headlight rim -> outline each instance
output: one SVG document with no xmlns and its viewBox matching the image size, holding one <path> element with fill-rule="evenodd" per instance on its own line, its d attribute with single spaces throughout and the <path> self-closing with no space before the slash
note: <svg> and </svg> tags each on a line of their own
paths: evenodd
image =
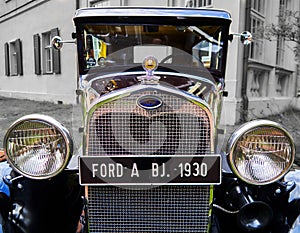
<svg viewBox="0 0 300 233">
<path fill-rule="evenodd" d="M 259 120 L 254 120 L 245 123 L 239 127 L 233 132 L 228 140 L 226 150 L 227 159 L 229 166 L 234 174 L 241 180 L 246 183 L 252 185 L 260 186 L 263 185 L 267 185 L 275 182 L 279 180 L 285 176 L 292 166 L 294 162 L 296 150 L 295 152 L 295 144 L 292 136 L 284 126 L 279 123 L 270 120 L 258 119 Z M 290 141 L 291 151 L 292 156 L 290 164 L 287 166 L 281 174 L 275 177 L 271 180 L 263 182 L 255 182 L 245 178 L 240 173 L 236 167 L 233 161 L 233 153 L 236 148 L 237 144 L 237 143 L 242 136 L 256 129 L 262 127 L 272 127 L 278 129 L 276 130 L 281 130 L 288 139 Z"/>
<path fill-rule="evenodd" d="M 68 164 L 70 160 L 73 153 L 73 141 L 70 133 L 66 127 L 61 123 L 52 117 L 47 115 L 41 114 L 30 114 L 22 117 L 18 119 L 10 125 L 6 133 L 5 134 L 3 143 L 3 147 L 7 162 L 11 165 L 14 170 L 25 177 L 36 180 L 43 180 L 51 178 L 55 176 L 56 176 L 63 171 Z M 14 129 L 19 125 L 27 121 L 35 121 L 50 125 L 51 126 L 58 130 L 61 135 L 63 138 L 66 145 L 66 157 L 61 167 L 54 172 L 48 175 L 36 176 L 29 174 L 23 171 L 17 167 L 10 157 L 9 152 L 7 149 L 9 136 Z"/>
</svg>

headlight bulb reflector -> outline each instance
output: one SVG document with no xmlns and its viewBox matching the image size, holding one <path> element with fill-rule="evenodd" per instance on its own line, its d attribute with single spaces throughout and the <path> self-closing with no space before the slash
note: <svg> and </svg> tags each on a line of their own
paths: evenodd
<svg viewBox="0 0 300 233">
<path fill-rule="evenodd" d="M 52 177 L 56 175 L 64 169 L 69 159 L 72 148 L 72 141 L 68 132 L 59 122 L 50 117 L 42 115 L 28 115 L 15 122 L 10 128 L 5 136 L 4 145 L 8 161 L 15 170 L 27 177 L 35 179 L 44 179 Z"/>
<path fill-rule="evenodd" d="M 246 124 L 241 127 L 235 132 L 233 134 L 229 140 L 228 147 L 229 153 L 228 154 L 229 163 L 233 171 L 239 178 L 248 183 L 256 185 L 262 185 L 274 182 L 283 177 L 292 165 L 294 160 L 295 152 L 294 142 L 289 134 L 285 129 L 275 122 L 264 120 L 257 120 Z"/>
</svg>

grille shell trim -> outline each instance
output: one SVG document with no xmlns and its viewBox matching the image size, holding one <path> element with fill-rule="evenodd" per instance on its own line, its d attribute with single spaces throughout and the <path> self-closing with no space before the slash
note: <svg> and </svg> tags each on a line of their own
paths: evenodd
<svg viewBox="0 0 300 233">
<path fill-rule="evenodd" d="M 88 214 L 89 228 L 90 232 L 195 232 L 208 232 L 210 209 L 213 192 L 210 186 L 187 186 L 160 186 L 155 188 L 151 187 L 137 186 L 133 187 L 95 186 L 86 187 L 86 196 L 88 200 Z M 168 131 L 171 136 L 172 141 L 177 134 L 176 128 L 172 137 L 172 126 L 168 126 L 168 122 L 174 122 L 172 111 L 164 111 L 163 117 L 159 113 L 160 109 L 148 111 L 139 107 L 136 102 L 132 112 L 140 117 L 141 122 L 145 121 L 148 126 L 146 128 L 151 136 L 142 133 L 146 131 L 143 128 L 135 140 L 139 142 L 135 145 L 132 144 L 132 140 L 127 141 L 121 140 L 126 133 L 115 132 L 122 148 L 128 148 L 132 151 L 124 151 L 114 148 L 108 148 L 111 153 L 95 147 L 91 148 L 98 142 L 92 141 L 108 138 L 112 136 L 103 134 L 101 139 L 98 137 L 103 133 L 107 132 L 107 128 L 101 132 L 101 128 L 113 125 L 123 125 L 119 128 L 133 127 L 130 131 L 139 132 L 139 128 L 135 129 L 134 124 L 130 125 L 130 114 L 124 115 L 121 110 L 124 106 L 119 106 L 115 106 L 116 111 L 112 113 L 106 110 L 104 106 L 120 102 L 123 105 L 123 100 L 134 95 L 139 96 L 146 94 L 155 96 L 159 93 L 166 94 L 180 102 L 185 103 L 189 107 L 183 108 L 173 109 L 180 125 L 181 125 L 186 134 L 184 139 L 180 141 L 187 153 L 183 153 L 177 148 L 181 155 L 206 154 L 211 153 L 214 147 L 213 131 L 214 129 L 214 122 L 211 111 L 208 105 L 199 99 L 172 88 L 160 85 L 156 85 L 153 87 L 149 85 L 138 85 L 118 91 L 109 94 L 96 103 L 89 109 L 87 117 L 87 131 L 85 135 L 85 154 L 92 156 L 96 156 L 100 154 L 109 156 L 137 154 L 145 156 L 152 154 L 151 141 L 150 146 L 145 146 L 146 143 L 157 138 L 162 142 L 166 137 Z M 204 126 L 209 130 L 205 142 L 209 143 L 202 149 L 196 148 L 194 144 L 199 138 L 193 135 L 198 130 L 188 131 L 195 127 L 199 127 L 199 124 L 189 125 L 189 122 L 195 122 L 196 116 L 200 111 L 208 125 Z M 101 127 L 90 126 L 95 118 L 95 114 L 100 116 L 112 114 L 98 121 L 95 125 L 100 123 Z M 174 151 L 170 152 L 175 143 L 172 143 L 157 153 L 166 154 L 167 151 L 174 155 Z M 115 119 L 116 123 L 102 124 L 108 119 Z M 94 134 L 98 136 L 93 139 L 91 130 L 95 130 Z M 140 201 L 133 201 L 134 197 L 140 197 Z M 152 209 L 148 213 L 143 210 L 148 208 Z M 125 120 L 117 121 L 120 117 L 125 117 Z M 161 129 L 161 125 L 165 126 L 165 131 Z M 164 103 L 166 99 L 160 97 Z M 100 216 L 103 221 L 98 221 Z M 165 216 L 171 216 L 168 220 Z M 174 202 L 173 206 L 168 203 Z M 109 138 L 108 144 L 112 142 Z M 148 119 L 152 119 L 149 124 Z M 193 141 L 190 137 L 195 137 Z M 192 141 L 190 146 L 187 144 Z M 135 115 L 134 119 L 138 119 Z M 186 208 L 186 212 L 182 211 Z"/>
<path fill-rule="evenodd" d="M 84 152 L 85 154 L 90 155 L 88 142 L 90 141 L 90 133 L 89 125 L 92 119 L 94 113 L 102 106 L 108 103 L 111 103 L 120 99 L 126 98 L 135 93 L 139 93 L 143 92 L 148 93 L 157 92 L 166 93 L 171 96 L 172 95 L 182 99 L 190 103 L 190 106 L 194 106 L 195 110 L 197 108 L 202 110 L 205 115 L 206 115 L 209 129 L 210 150 L 206 153 L 212 153 L 214 148 L 214 139 L 213 134 L 214 136 L 215 123 L 214 119 L 212 115 L 212 111 L 209 106 L 205 102 L 198 98 L 194 97 L 176 89 L 160 85 L 155 85 L 155 88 L 152 88 L 151 85 L 142 85 L 142 84 L 120 90 L 102 97 L 101 101 L 95 103 L 91 106 L 89 110 L 86 118 L 87 130 L 84 135 Z M 145 118 L 149 117 L 153 117 L 156 111 L 148 111 L 139 107 L 134 110 L 137 113 L 144 116 Z M 174 113 L 185 113 L 188 111 L 190 111 L 185 108 L 183 108 L 178 110 Z M 186 141 L 191 140 L 187 136 Z M 150 116 L 149 112 L 153 112 Z M 120 122 L 115 122 L 116 125 Z M 180 154 L 185 154 L 183 153 L 177 153 Z M 118 106 L 121 108 L 123 106 Z"/>
</svg>

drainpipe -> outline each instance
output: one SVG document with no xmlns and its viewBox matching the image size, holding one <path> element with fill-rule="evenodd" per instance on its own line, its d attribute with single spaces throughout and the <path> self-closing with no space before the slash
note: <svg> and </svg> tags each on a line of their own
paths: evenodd
<svg viewBox="0 0 300 233">
<path fill-rule="evenodd" d="M 247 86 L 247 82 L 248 66 L 249 50 L 249 46 L 244 45 L 243 61 L 242 78 L 241 88 L 242 104 L 242 113 L 241 118 L 242 122 L 246 122 L 248 117 L 248 105 Z M 246 0 L 245 19 L 245 29 L 246 31 L 250 31 L 251 25 L 250 10 L 251 12 L 251 0 Z"/>
<path fill-rule="evenodd" d="M 78 94 L 79 86 L 79 72 L 77 68 L 76 70 L 77 74 L 76 75 L 76 85 L 77 85 L 76 89 L 75 93 L 76 91 L 76 104 L 79 104 L 80 102 L 80 95 Z M 80 0 L 76 0 L 75 3 L 75 10 L 78 10 L 80 7 Z M 75 39 L 76 35 L 76 34 L 74 31 L 72 34 L 72 38 Z M 77 61 L 76 62 L 76 67 L 77 65 Z M 76 58 L 77 59 L 77 55 Z M 76 49 L 77 51 L 77 48 Z"/>
</svg>

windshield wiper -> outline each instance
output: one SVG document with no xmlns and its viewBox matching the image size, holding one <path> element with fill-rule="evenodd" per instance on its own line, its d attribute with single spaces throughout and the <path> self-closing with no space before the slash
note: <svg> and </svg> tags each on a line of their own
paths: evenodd
<svg viewBox="0 0 300 233">
<path fill-rule="evenodd" d="M 202 37 L 204 37 L 205 40 L 211 43 L 220 46 L 218 45 L 222 45 L 222 42 L 220 41 L 215 40 L 214 38 L 203 31 L 199 28 L 195 26 L 189 26 L 187 27 L 186 28 L 186 29 Z"/>
</svg>

